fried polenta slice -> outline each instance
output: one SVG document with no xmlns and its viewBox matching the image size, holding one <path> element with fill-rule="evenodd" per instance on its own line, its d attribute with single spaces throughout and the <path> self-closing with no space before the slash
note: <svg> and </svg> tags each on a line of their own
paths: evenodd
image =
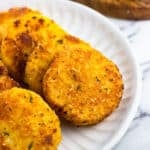
<svg viewBox="0 0 150 150">
<path fill-rule="evenodd" d="M 59 53 L 44 76 L 43 83 L 43 90 L 45 98 L 52 108 L 55 109 L 58 114 L 61 117 L 78 126 L 95 124 L 102 120 L 107 116 L 113 112 L 118 106 L 122 96 L 123 90 L 123 83 L 121 75 L 116 65 L 111 61 L 106 58 L 100 53 L 94 50 L 88 50 L 80 48 L 76 49 Z"/>
<path fill-rule="evenodd" d="M 5 38 L 5 36 L 7 32 L 7 27 L 10 21 L 15 20 L 16 20 L 15 25 L 18 26 L 19 22 L 18 20 L 17 22 L 17 18 L 18 19 L 26 14 L 32 13 L 34 13 L 32 12 L 37 13 L 36 11 L 32 11 L 31 9 L 24 7 L 19 8 L 21 7 L 19 7 L 15 7 L 17 8 L 12 8 L 7 11 L 3 12 L 0 13 L 0 45 L 4 36 Z M 1 58 L 1 54 L 0 56 Z"/>
<path fill-rule="evenodd" d="M 53 43 L 48 39 L 52 39 L 58 35 L 56 34 L 61 34 L 61 30 L 53 21 L 37 12 L 32 12 L 26 14 L 18 19 L 10 21 L 7 27 L 6 33 L 2 40 L 1 51 L 1 56 L 3 61 L 6 65 L 7 66 L 10 73 L 17 81 L 21 81 L 23 78 L 24 74 L 24 70 L 28 56 L 32 53 L 32 51 L 38 47 L 40 48 L 38 49 L 43 49 L 43 47 L 47 47 L 47 44 Z"/>
<path fill-rule="evenodd" d="M 37 44 L 35 40 L 32 36 L 31 33 L 32 28 L 36 27 L 40 27 L 36 20 L 32 19 L 32 15 L 30 14 L 31 15 L 26 15 L 23 17 L 17 20 L 10 21 L 8 26 L 7 29 L 6 34 L 3 38 L 2 41 L 1 50 L 1 54 L 2 60 L 6 65 L 9 71 L 9 72 L 16 80 L 20 81 L 22 77 L 26 60 L 28 56 L 33 50 Z M 20 23 L 17 23 L 17 27 L 16 25 L 16 21 Z M 32 24 L 35 24 L 35 27 L 34 25 Z M 29 24 L 31 25 L 28 25 Z"/>
<path fill-rule="evenodd" d="M 24 81 L 26 85 L 27 83 L 28 88 L 42 95 L 42 85 L 43 77 L 45 73 L 49 67 L 51 62 L 52 62 L 54 54 L 51 54 L 53 53 L 46 50 L 41 50 L 43 51 L 37 50 L 36 50 L 31 53 L 29 57 L 26 64 L 25 70 Z"/>
<path fill-rule="evenodd" d="M 61 136 L 60 123 L 55 113 L 44 101 L 40 96 L 35 93 L 31 91 L 19 88 L 13 88 L 5 91 L 1 93 L 0 94 L 0 148 L 1 150 L 5 149 L 14 150 L 56 150 L 61 139 Z"/>
<path fill-rule="evenodd" d="M 56 24 L 54 23 L 55 24 L 51 24 L 50 27 L 51 29 L 52 27 L 53 31 L 50 31 L 51 32 L 54 32 L 54 36 L 49 36 L 48 40 L 46 45 L 42 45 L 34 50 L 30 55 L 27 60 L 26 63 L 24 75 L 24 79 L 23 79 L 26 85 L 27 84 L 29 88 L 30 89 L 35 91 L 38 93 L 42 94 L 42 83 L 43 77 L 54 57 L 56 53 L 62 50 L 67 49 L 66 46 L 66 44 L 63 40 L 67 33 Z M 49 33 L 49 31 L 45 34 Z"/>
<path fill-rule="evenodd" d="M 28 8 L 12 8 L 7 11 L 3 12 L 0 13 L 0 42 L 1 40 L 3 35 L 5 34 L 6 30 L 7 29 L 5 29 L 7 24 L 9 21 L 20 17 L 27 13 L 31 12 L 32 10 Z"/>
</svg>

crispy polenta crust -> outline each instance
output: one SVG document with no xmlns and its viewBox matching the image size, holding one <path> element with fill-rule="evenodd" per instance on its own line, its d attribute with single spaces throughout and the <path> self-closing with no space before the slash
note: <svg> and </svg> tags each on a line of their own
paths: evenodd
<svg viewBox="0 0 150 150">
<path fill-rule="evenodd" d="M 30 89 L 42 94 L 42 83 L 43 77 L 54 57 L 55 53 L 59 52 L 58 51 L 66 49 L 65 45 L 63 40 L 67 33 L 62 29 L 54 22 L 51 22 L 51 23 L 46 31 L 48 32 L 44 32 L 40 33 L 43 34 L 41 37 L 44 37 L 44 34 L 45 34 L 46 44 L 43 44 L 43 41 L 39 47 L 34 49 L 34 50 L 29 56 L 26 62 L 25 70 L 23 79 Z"/>
<path fill-rule="evenodd" d="M 18 83 L 10 77 L 8 76 L 8 72 L 7 68 L 1 60 L 0 61 L 0 92 L 1 92 L 5 90 L 10 89 L 14 87 L 18 87 L 19 85 L 19 83 Z"/>
<path fill-rule="evenodd" d="M 19 83 L 14 80 L 10 77 L 5 75 L 1 75 L 3 76 L 0 76 L 0 92 L 4 91 L 5 90 L 10 89 L 14 87 L 19 87 Z"/>
<path fill-rule="evenodd" d="M 47 32 L 45 35 L 49 33 L 50 32 L 52 32 L 54 36 L 49 36 L 47 44 L 45 45 L 42 44 L 38 49 L 36 48 L 29 56 L 26 62 L 24 77 L 24 81 L 28 86 L 30 89 L 39 93 L 42 94 L 42 83 L 43 77 L 45 73 L 49 67 L 50 63 L 52 62 L 54 58 L 56 53 L 60 51 L 68 51 L 75 48 L 80 47 L 87 49 L 91 48 L 90 47 L 86 42 L 84 42 L 78 38 L 74 37 L 75 36 L 70 35 L 65 31 L 58 25 L 54 22 L 50 25 L 51 30 L 52 28 L 53 30 Z"/>
<path fill-rule="evenodd" d="M 56 150 L 61 138 L 61 134 L 60 125 L 59 121 L 54 111 L 52 111 L 50 107 L 46 104 L 40 96 L 31 91 L 19 88 L 12 88 L 12 89 L 4 91 L 5 92 L 0 93 L 0 149 L 3 150 L 9 149 L 10 150 Z"/>
<path fill-rule="evenodd" d="M 43 89 L 44 95 L 47 101 L 56 111 L 59 115 L 75 125 L 90 125 L 95 124 L 102 120 L 117 108 L 121 99 L 123 91 L 123 84 L 121 75 L 118 69 L 115 64 L 106 58 L 101 54 L 93 49 L 89 50 L 79 48 L 76 49 L 59 53 L 44 76 L 43 85 Z"/>
<path fill-rule="evenodd" d="M 24 14 L 34 12 L 32 10 L 26 7 L 13 7 L 15 8 L 11 8 L 7 11 L 3 12 L 0 13 L 0 20 L 1 24 L 6 23 L 8 20 L 15 19 L 24 15 Z"/>
<path fill-rule="evenodd" d="M 7 68 L 1 60 L 0 61 L 0 76 L 3 75 L 8 75 L 8 69 Z"/>
<path fill-rule="evenodd" d="M 24 15 L 19 18 L 11 20 L 8 21 L 6 27 L 6 32 L 3 36 L 1 44 L 1 54 L 2 60 L 6 65 L 7 66 L 10 73 L 16 80 L 21 81 L 23 78 L 24 74 L 24 70 L 28 56 L 37 48 L 42 49 L 48 46 L 46 45 L 52 43 L 50 40 L 57 36 L 57 33 L 61 34 L 61 30 L 57 29 L 59 28 L 54 22 L 54 21 L 44 16 L 38 12 L 34 11 L 28 11 L 30 12 L 25 12 Z"/>
<path fill-rule="evenodd" d="M 49 67 L 55 57 L 55 54 L 61 51 L 69 51 L 72 49 L 81 47 L 86 49 L 90 49 L 90 45 L 75 37 L 70 35 L 63 31 L 59 32 L 57 30 L 55 27 L 56 31 L 54 31 L 59 33 L 57 34 L 58 35 L 49 40 L 51 41 L 49 45 L 46 46 L 48 47 L 43 47 L 42 50 L 37 49 L 32 52 L 28 58 L 27 61 L 25 69 L 24 78 L 24 82 L 28 85 L 29 89 L 30 89 L 39 93 L 42 94 L 42 85 L 43 77 L 45 73 Z"/>
<path fill-rule="evenodd" d="M 25 69 L 24 82 L 27 84 L 28 88 L 32 90 L 38 92 L 36 93 L 42 94 L 42 85 L 43 77 L 53 59 L 53 57 L 51 57 L 55 54 L 51 54 L 53 53 L 46 51 L 48 50 L 41 50 L 43 51 L 37 50 L 36 50 L 32 52 L 28 58 Z"/>
<path fill-rule="evenodd" d="M 32 13 L 34 12 L 30 9 L 25 7 L 20 7 L 22 8 L 14 7 L 16 8 L 12 8 L 7 11 L 3 12 L 0 13 L 0 44 L 1 44 L 3 37 L 6 35 L 7 31 L 7 27 L 10 21 L 19 19 L 21 17 L 25 15 L 26 14 Z M 0 52 L 0 56 L 1 58 L 1 54 Z M 16 24 L 18 23 L 17 21 Z M 37 11 L 36 13 L 38 13 Z"/>
</svg>

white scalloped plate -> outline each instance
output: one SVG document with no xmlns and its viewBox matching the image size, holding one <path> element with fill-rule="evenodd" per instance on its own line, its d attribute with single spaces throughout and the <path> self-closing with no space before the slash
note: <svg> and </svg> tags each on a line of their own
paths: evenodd
<svg viewBox="0 0 150 150">
<path fill-rule="evenodd" d="M 102 122 L 94 126 L 88 127 L 84 127 L 80 128 L 68 126 L 63 124 L 62 126 L 63 134 L 63 140 L 60 145 L 59 150 L 90 150 L 111 149 L 120 139 L 126 131 L 134 116 L 138 107 L 141 90 L 141 78 L 138 66 L 134 57 L 130 49 L 127 41 L 122 35 L 118 29 L 113 25 L 104 17 L 91 9 L 76 3 L 70 1 L 64 0 L 6 0 L 0 2 L 0 10 L 5 10 L 11 7 L 18 6 L 28 6 L 35 9 L 42 11 L 46 15 L 52 18 L 66 30 L 72 34 L 77 36 L 89 42 L 94 47 L 102 51 L 106 56 L 114 61 L 118 65 L 121 72 L 123 76 L 125 87 L 123 98 L 119 107 L 116 111 Z"/>
</svg>

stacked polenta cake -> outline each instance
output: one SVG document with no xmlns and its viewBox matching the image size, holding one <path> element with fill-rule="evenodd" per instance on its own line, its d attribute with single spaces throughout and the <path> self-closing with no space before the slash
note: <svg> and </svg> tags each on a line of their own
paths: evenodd
<svg viewBox="0 0 150 150">
<path fill-rule="evenodd" d="M 93 48 L 87 43 L 69 34 L 60 27 L 52 20 L 41 14 L 40 12 L 32 10 L 28 8 L 13 8 L 5 12 L 0 13 L 0 88 L 0 149 L 21 150 L 56 150 L 61 140 L 61 131 L 59 118 L 62 118 L 73 124 L 79 126 L 92 125 L 101 121 L 107 116 L 111 114 L 119 105 L 123 92 L 123 84 L 122 77 L 116 65 L 102 54 Z"/>
</svg>

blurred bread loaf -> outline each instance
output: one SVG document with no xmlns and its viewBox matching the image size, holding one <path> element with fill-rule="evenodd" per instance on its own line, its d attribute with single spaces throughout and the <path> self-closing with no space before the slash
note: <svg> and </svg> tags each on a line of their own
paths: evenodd
<svg viewBox="0 0 150 150">
<path fill-rule="evenodd" d="M 105 14 L 106 15 L 120 18 L 133 19 L 150 19 L 150 0 L 75 0 L 75 1 L 88 5 L 88 6 L 93 8 Z"/>
</svg>

